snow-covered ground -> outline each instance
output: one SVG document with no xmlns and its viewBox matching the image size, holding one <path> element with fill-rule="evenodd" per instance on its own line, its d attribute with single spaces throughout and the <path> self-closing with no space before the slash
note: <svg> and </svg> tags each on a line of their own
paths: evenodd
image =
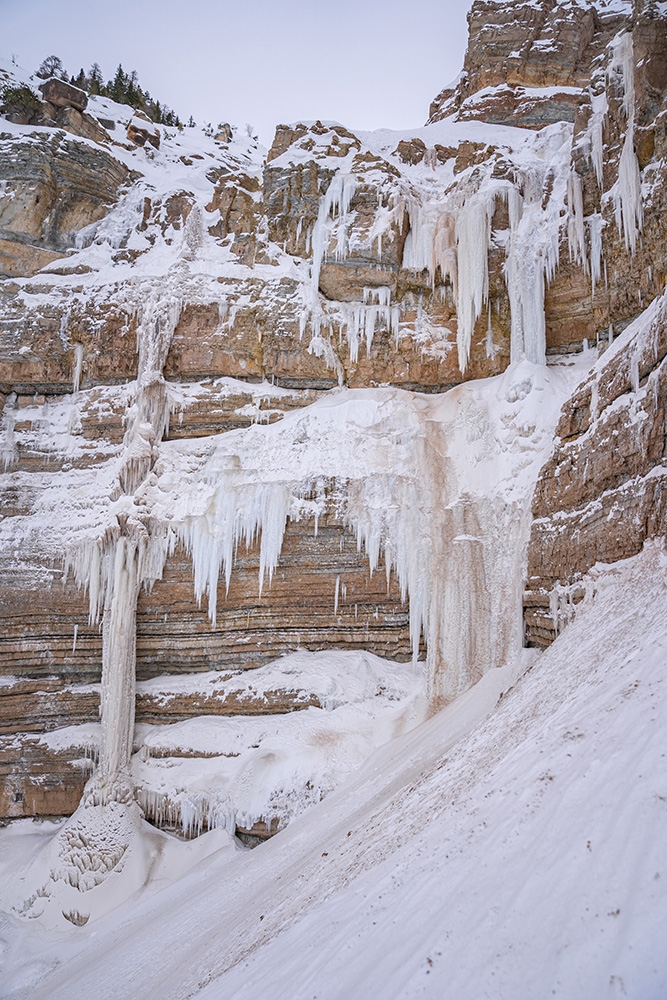
<svg viewBox="0 0 667 1000">
<path fill-rule="evenodd" d="M 52 935 L 11 913 L 3 917 L 5 996 L 32 998 L 197 998 L 212 1000 L 270 995 L 291 1000 L 432 997 L 584 1000 L 621 997 L 661 1000 L 667 993 L 667 843 L 664 834 L 667 805 L 667 556 L 655 543 L 629 561 L 591 570 L 588 594 L 576 617 L 549 650 L 507 670 L 490 670 L 473 689 L 416 729 L 379 749 L 341 788 L 255 852 L 234 851 L 222 829 L 171 849 L 175 858 L 169 885 L 155 847 L 157 886 L 138 886 L 134 897 L 102 919 Z M 6 829 L 1 837 L 3 864 L 17 871 L 54 831 L 53 824 L 23 824 Z M 87 893 L 72 889 L 83 913 Z M 137 840 L 146 845 L 146 826 L 138 825 Z"/>
</svg>

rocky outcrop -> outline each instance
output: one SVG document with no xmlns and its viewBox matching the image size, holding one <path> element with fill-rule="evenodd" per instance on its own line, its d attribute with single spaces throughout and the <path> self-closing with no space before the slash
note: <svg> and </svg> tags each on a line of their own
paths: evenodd
<svg viewBox="0 0 667 1000">
<path fill-rule="evenodd" d="M 538 646 L 548 645 L 566 624 L 586 592 L 581 579 L 595 563 L 613 563 L 637 554 L 647 539 L 667 536 L 667 413 L 667 301 L 663 295 L 627 330 L 618 343 L 605 355 L 565 406 L 558 426 L 555 450 L 540 475 L 533 502 L 534 519 L 529 549 L 527 587 L 524 599 L 528 642 Z"/>
<path fill-rule="evenodd" d="M 429 122 L 435 122 L 454 114 L 462 118 L 534 128 L 559 120 L 574 121 L 577 98 L 588 85 L 592 67 L 614 35 L 625 27 L 632 10 L 629 3 L 624 8 L 604 0 L 584 6 L 577 3 L 546 0 L 536 3 L 519 0 L 500 5 L 492 0 L 476 0 L 468 16 L 469 38 L 462 77 L 454 85 L 442 91 L 431 104 Z"/>
<path fill-rule="evenodd" d="M 18 140 L 14 135 L 0 133 L 0 180 L 4 194 L 0 202 L 0 236 L 6 240 L 51 251 L 62 251 L 74 246 L 76 233 L 107 215 L 112 205 L 117 201 L 120 189 L 131 179 L 131 172 L 107 151 L 68 139 L 64 133 L 56 131 L 50 134 L 34 133 Z"/>
<path fill-rule="evenodd" d="M 78 88 L 60 79 L 53 77 L 38 86 L 45 101 L 58 108 L 72 108 L 81 112 L 85 111 L 88 101 L 88 97 L 86 93 Z"/>
</svg>

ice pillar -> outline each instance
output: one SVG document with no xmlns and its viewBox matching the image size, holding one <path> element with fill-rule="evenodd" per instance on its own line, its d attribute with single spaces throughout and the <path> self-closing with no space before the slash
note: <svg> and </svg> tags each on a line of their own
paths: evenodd
<svg viewBox="0 0 667 1000">
<path fill-rule="evenodd" d="M 116 539 L 113 557 L 110 563 L 102 626 L 103 643 L 101 701 L 101 738 L 99 766 L 87 789 L 86 804 L 104 804 L 111 800 L 127 802 L 133 799 L 133 785 L 128 771 L 132 750 L 135 714 L 136 611 L 139 586 L 137 564 L 137 542 L 126 533 Z"/>
</svg>

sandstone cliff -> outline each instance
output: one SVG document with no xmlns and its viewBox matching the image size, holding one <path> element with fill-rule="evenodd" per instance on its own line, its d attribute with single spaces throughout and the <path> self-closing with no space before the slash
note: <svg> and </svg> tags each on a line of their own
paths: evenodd
<svg viewBox="0 0 667 1000">
<path fill-rule="evenodd" d="M 549 452 L 549 423 L 520 408 L 529 392 L 547 392 L 558 410 L 575 356 L 597 366 L 564 407 L 553 452 L 534 492 L 524 616 L 531 644 L 549 643 L 577 599 L 578 578 L 597 560 L 610 561 L 635 553 L 648 536 L 664 533 L 660 474 L 664 466 L 664 310 L 657 302 L 667 275 L 666 22 L 658 4 L 625 2 L 498 4 L 477 0 L 470 13 L 470 40 L 462 78 L 435 99 L 427 126 L 407 132 L 353 133 L 337 123 L 280 124 L 268 153 L 240 131 L 155 128 L 125 107 L 94 97 L 85 111 L 46 108 L 37 123 L 0 122 L 0 377 L 2 440 L 0 587 L 4 816 L 73 810 L 96 751 L 86 725 L 97 721 L 104 640 L 98 619 L 114 612 L 109 553 L 129 549 L 135 562 L 136 666 L 140 684 L 155 676 L 256 668 L 295 648 L 367 649 L 398 662 L 427 655 L 433 704 L 454 697 L 521 639 L 521 591 L 529 524 L 529 477 L 510 499 L 497 497 L 491 453 L 474 450 L 486 434 L 521 477 L 521 448 L 531 469 Z M 152 723 L 241 711 L 230 693 L 202 700 L 193 681 L 192 696 L 154 700 L 137 692 L 137 720 Z M 551 388 L 535 373 L 502 382 L 500 407 L 465 391 L 443 404 L 451 425 L 421 397 L 500 373 L 522 358 L 539 367 L 551 362 Z M 326 420 L 340 388 L 376 391 L 408 390 L 411 409 L 386 395 L 352 413 L 378 451 Z M 312 422 L 289 423 L 289 462 L 250 433 L 320 400 Z M 470 457 L 488 481 L 462 475 L 447 441 L 460 433 L 448 407 L 460 408 Z M 308 441 L 317 436 L 351 449 L 350 456 L 308 458 Z M 266 712 L 317 703 L 313 691 L 265 699 Z M 227 511 L 210 483 L 222 484 L 238 506 Z M 465 651 L 452 649 L 454 627 L 470 632 Z M 506 563 L 492 549 L 493 532 L 504 539 Z M 84 726 L 48 744 L 43 733 Z M 250 482 L 264 505 L 259 511 L 244 491 Z M 420 540 L 438 538 L 438 561 Z"/>
</svg>

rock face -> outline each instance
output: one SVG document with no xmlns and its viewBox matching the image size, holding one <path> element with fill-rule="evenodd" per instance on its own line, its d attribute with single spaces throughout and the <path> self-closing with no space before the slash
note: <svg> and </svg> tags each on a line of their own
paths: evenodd
<svg viewBox="0 0 667 1000">
<path fill-rule="evenodd" d="M 0 133 L 0 405 L 2 409 L 0 559 L 0 721 L 7 788 L 0 815 L 55 813 L 74 809 L 90 767 L 85 727 L 98 719 L 103 638 L 86 596 L 62 570 L 76 539 L 126 531 L 129 504 L 147 539 L 156 528 L 144 499 L 164 474 L 163 457 L 187 442 L 274 422 L 343 388 L 368 390 L 384 386 L 430 394 L 504 372 L 511 360 L 560 361 L 587 350 L 600 361 L 563 409 L 554 449 L 536 489 L 524 604 L 528 642 L 550 643 L 581 595 L 580 577 L 596 562 L 623 558 L 666 529 L 661 495 L 665 448 L 665 308 L 659 304 L 667 273 L 667 45 L 664 15 L 654 3 L 475 2 L 469 15 L 470 36 L 463 75 L 432 103 L 428 126 L 404 133 L 356 133 L 326 122 L 278 126 L 269 154 L 229 125 L 214 133 L 160 128 L 103 98 L 82 100 L 49 85 L 33 122 L 3 121 Z M 400 663 L 411 658 L 409 598 L 393 575 L 375 574 L 336 503 L 313 513 L 328 473 L 318 483 L 298 484 L 309 514 L 290 515 L 274 577 L 259 597 L 257 582 L 264 559 L 255 526 L 238 552 L 229 588 L 219 582 L 215 628 L 195 598 L 190 557 L 176 545 L 140 592 L 136 612 L 137 720 L 167 722 L 197 714 L 255 713 L 258 705 L 230 694 L 155 697 L 140 687 L 154 677 L 253 669 L 294 648 L 367 649 Z M 463 569 L 482 549 L 474 515 L 452 534 L 450 561 Z M 93 520 L 94 498 L 101 491 L 114 511 L 112 527 Z M 266 712 L 296 707 L 283 697 L 263 701 Z M 68 497 L 62 513 L 47 505 L 55 493 Z M 44 530 L 45 509 L 63 522 Z M 306 690 L 297 707 L 316 703 Z M 460 620 L 474 621 L 472 603 Z"/>
<path fill-rule="evenodd" d="M 557 430 L 557 439 L 553 454 L 540 475 L 533 503 L 534 519 L 529 549 L 527 590 L 524 598 L 527 633 L 530 644 L 547 646 L 567 623 L 586 593 L 580 579 L 596 563 L 612 563 L 639 553 L 646 540 L 667 536 L 667 411 L 667 300 L 664 295 L 626 331 L 621 340 L 600 361 L 565 406 Z"/>
<path fill-rule="evenodd" d="M 19 141 L 13 136 L 0 134 L 0 178 L 5 196 L 0 201 L 0 233 L 5 240 L 49 251 L 63 251 L 75 245 L 75 236 L 82 229 L 102 219 L 117 200 L 119 191 L 130 179 L 130 171 L 104 149 L 97 149 L 69 139 L 61 132 L 50 134 L 36 133 Z"/>
<path fill-rule="evenodd" d="M 588 86 L 592 67 L 616 33 L 626 28 L 631 6 L 602 2 L 586 5 L 569 2 L 544 1 L 536 4 L 520 0 L 501 5 L 489 0 L 477 0 L 468 15 L 469 41 L 461 77 L 454 86 L 443 90 L 431 104 L 429 121 L 435 122 L 455 113 L 465 118 L 538 128 L 550 122 L 565 120 L 573 122 L 578 98 L 582 89 Z"/>
<path fill-rule="evenodd" d="M 39 89 L 45 101 L 59 108 L 73 108 L 81 112 L 85 111 L 89 99 L 85 92 L 57 78 L 50 78 L 40 85 Z"/>
</svg>

